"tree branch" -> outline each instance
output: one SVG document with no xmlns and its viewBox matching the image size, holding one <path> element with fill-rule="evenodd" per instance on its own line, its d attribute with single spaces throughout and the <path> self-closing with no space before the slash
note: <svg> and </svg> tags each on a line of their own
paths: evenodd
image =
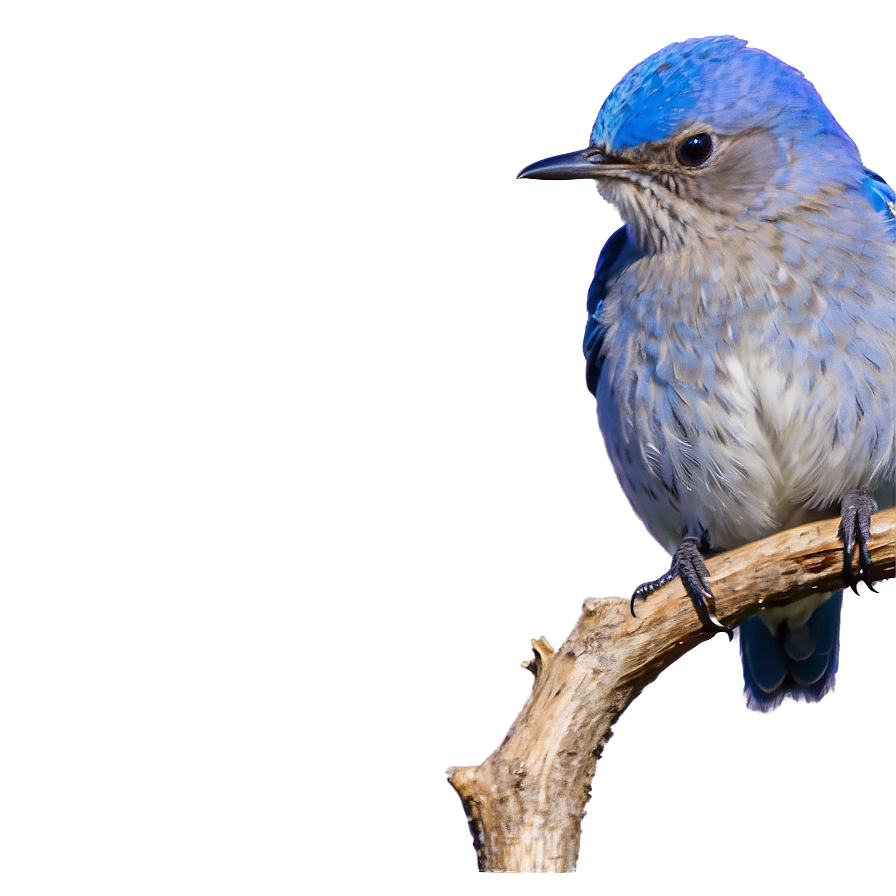
<svg viewBox="0 0 896 896">
<path fill-rule="evenodd" d="M 608 598 L 585 600 L 581 617 L 563 646 L 555 653 L 544 637 L 533 641 L 534 659 L 522 664 L 535 674 L 534 690 L 499 748 L 479 766 L 449 768 L 446 774 L 464 804 L 481 871 L 543 872 L 576 870 L 581 826 L 597 761 L 617 719 L 644 688 L 679 657 L 713 635 L 704 629 L 682 585 L 675 581 L 637 605 L 638 618 L 630 615 L 628 599 Z M 732 628 L 763 608 L 786 604 L 814 593 L 838 590 L 843 584 L 843 548 L 837 533 L 837 519 L 791 529 L 708 560 L 717 616 Z M 873 580 L 894 577 L 896 514 L 891 510 L 873 516 L 870 548 Z"/>
</svg>

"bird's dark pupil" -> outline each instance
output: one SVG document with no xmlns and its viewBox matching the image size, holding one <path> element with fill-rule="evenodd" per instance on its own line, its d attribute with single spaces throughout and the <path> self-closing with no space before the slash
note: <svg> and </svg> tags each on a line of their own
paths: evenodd
<svg viewBox="0 0 896 896">
<path fill-rule="evenodd" d="M 712 150 L 712 139 L 709 134 L 698 134 L 688 139 L 681 144 L 678 150 L 678 158 L 681 163 L 688 166 L 696 166 L 702 164 L 709 156 Z"/>
</svg>

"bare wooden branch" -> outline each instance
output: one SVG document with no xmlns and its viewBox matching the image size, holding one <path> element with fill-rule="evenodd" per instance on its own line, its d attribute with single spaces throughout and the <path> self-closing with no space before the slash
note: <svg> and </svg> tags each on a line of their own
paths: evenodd
<svg viewBox="0 0 896 896">
<path fill-rule="evenodd" d="M 656 592 L 638 606 L 638 619 L 631 616 L 628 600 L 617 598 L 587 599 L 573 632 L 556 653 L 543 637 L 532 642 L 534 658 L 522 664 L 536 675 L 532 693 L 498 750 L 479 766 L 450 768 L 446 774 L 463 801 L 481 871 L 535 872 L 574 871 L 578 855 L 581 826 L 596 764 L 614 723 L 635 697 L 671 663 L 713 634 L 704 630 L 682 586 L 677 581 Z M 843 549 L 837 536 L 838 520 L 830 520 L 789 530 L 711 559 L 708 563 L 718 618 L 732 627 L 767 607 L 782 605 L 814 593 L 837 590 L 843 584 Z M 870 549 L 874 580 L 894 577 L 896 514 L 891 510 L 873 516 Z"/>
</svg>

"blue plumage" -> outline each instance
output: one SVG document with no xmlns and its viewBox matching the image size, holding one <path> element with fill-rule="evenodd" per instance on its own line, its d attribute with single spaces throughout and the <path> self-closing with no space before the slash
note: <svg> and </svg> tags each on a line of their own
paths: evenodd
<svg viewBox="0 0 896 896">
<path fill-rule="evenodd" d="M 802 73 L 735 37 L 698 38 L 667 46 L 633 68 L 612 91 L 598 113 L 587 149 L 531 164 L 519 176 L 549 179 L 593 178 L 601 195 L 617 206 L 626 225 L 611 236 L 599 258 L 589 293 L 584 346 L 587 385 L 596 398 L 600 427 L 617 476 L 634 509 L 674 558 L 668 574 L 637 589 L 640 598 L 679 574 L 708 626 L 728 631 L 714 616 L 701 554 L 728 550 L 794 525 L 840 513 L 847 554 L 846 583 L 853 583 L 853 545 L 858 546 L 858 574 L 868 581 L 865 543 L 870 516 L 878 506 L 893 506 L 896 487 L 896 238 L 893 188 L 863 164 L 858 150 Z M 838 662 L 842 591 L 763 611 L 740 627 L 745 689 L 749 707 L 767 711 L 787 696 L 814 702 L 832 689 Z"/>
<path fill-rule="evenodd" d="M 583 350 L 586 360 L 586 385 L 594 395 L 600 370 L 600 351 L 605 330 L 600 320 L 601 307 L 606 294 L 608 280 L 618 271 L 621 261 L 631 254 L 630 243 L 624 225 L 611 236 L 600 252 L 593 280 L 588 292 L 587 303 L 588 316 L 583 343 Z"/>
<path fill-rule="evenodd" d="M 605 101 L 593 126 L 591 143 L 618 153 L 668 139 L 693 123 L 708 122 L 721 133 L 767 126 L 772 115 L 776 129 L 799 134 L 803 138 L 819 133 L 835 134 L 846 142 L 853 143 L 829 112 L 812 84 L 799 72 L 767 53 L 748 47 L 746 41 L 729 36 L 687 40 L 672 44 L 647 58 L 632 69 L 616 86 Z"/>
<path fill-rule="evenodd" d="M 843 592 L 838 591 L 821 604 L 803 625 L 792 629 L 785 624 L 773 633 L 758 615 L 744 621 L 739 630 L 746 697 L 750 708 L 765 711 L 775 708 L 787 696 L 817 703 L 833 686 L 838 666 L 839 646 L 839 629 Z"/>
<path fill-rule="evenodd" d="M 867 168 L 864 168 L 865 178 L 862 185 L 865 194 L 875 211 L 883 215 L 888 223 L 888 230 L 892 239 L 896 242 L 896 192 L 881 176 Z"/>
</svg>

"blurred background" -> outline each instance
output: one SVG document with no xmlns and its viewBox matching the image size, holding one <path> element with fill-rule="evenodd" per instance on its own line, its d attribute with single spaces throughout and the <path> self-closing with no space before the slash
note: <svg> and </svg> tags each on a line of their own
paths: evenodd
<svg viewBox="0 0 896 896">
<path fill-rule="evenodd" d="M 669 562 L 628 507 L 606 459 L 581 356 L 585 296 L 600 247 L 620 222 L 589 183 L 515 182 L 516 171 L 538 158 L 583 147 L 603 98 L 632 65 L 673 40 L 733 32 L 806 72 L 872 168 L 896 180 L 891 34 L 855 9 L 789 16 L 781 4 L 610 7 L 594 3 L 311 4 L 177 2 L 8 5 L 0 15 L 3 319 L 0 329 L 3 577 L 0 636 L 0 885 L 7 893 L 285 893 L 379 882 L 440 892 L 477 878 L 470 834 L 444 768 L 481 762 L 500 742 L 531 688 L 529 639 L 543 634 L 558 648 L 588 596 L 626 595 Z M 677 662 L 625 712 L 596 772 L 576 881 L 633 892 L 872 889 L 890 873 L 894 787 L 889 657 L 896 588 L 846 597 L 837 691 L 818 706 L 789 704 L 765 718 L 745 710 L 737 646 L 717 637 Z"/>
</svg>

